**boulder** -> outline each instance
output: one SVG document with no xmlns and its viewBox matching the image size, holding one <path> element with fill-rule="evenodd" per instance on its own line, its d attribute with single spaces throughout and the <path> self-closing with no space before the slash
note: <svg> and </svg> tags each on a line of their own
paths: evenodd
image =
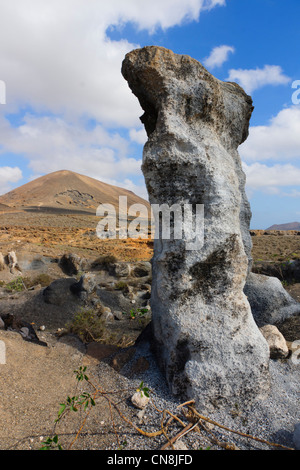
<svg viewBox="0 0 300 470">
<path fill-rule="evenodd" d="M 151 275 L 151 263 L 149 262 L 143 262 L 142 261 L 133 265 L 131 275 L 134 277 L 140 278 L 141 277 L 147 277 Z"/>
<path fill-rule="evenodd" d="M 9 270 L 10 269 L 11 274 L 15 273 L 16 269 L 18 271 L 20 271 L 18 264 L 18 262 L 16 254 L 14 251 L 10 251 L 7 256 Z"/>
<path fill-rule="evenodd" d="M 47 287 L 43 291 L 43 296 L 44 300 L 47 304 L 58 305 L 62 305 L 68 302 L 78 300 L 78 293 L 81 291 L 76 292 L 71 290 L 71 287 L 78 283 L 75 278 L 64 278 L 62 279 L 58 279 L 54 281 Z"/>
<path fill-rule="evenodd" d="M 247 297 L 250 304 L 253 316 L 256 322 L 259 327 L 268 324 L 280 323 L 294 315 L 300 314 L 300 304 L 292 298 L 282 285 L 279 279 L 275 277 L 271 277 L 260 274 L 250 273 L 247 278 L 247 281 L 245 285 L 244 292 Z"/>
<path fill-rule="evenodd" d="M 281 359 L 286 358 L 289 354 L 289 350 L 285 339 L 276 326 L 272 325 L 265 325 L 259 329 L 267 341 L 270 349 L 270 359 Z"/>
<path fill-rule="evenodd" d="M 251 98 L 235 83 L 222 82 L 211 75 L 200 63 L 188 56 L 175 54 L 171 51 L 160 47 L 150 46 L 127 53 L 122 65 L 122 73 L 145 112 L 141 118 L 149 138 L 144 147 L 142 168 L 152 208 L 166 206 L 173 215 L 169 220 L 170 236 L 161 230 L 159 217 L 155 218 L 156 230 L 152 263 L 152 292 L 151 301 L 153 334 L 157 356 L 172 392 L 184 398 L 193 398 L 202 410 L 235 405 L 246 407 L 269 392 L 269 347 L 253 318 L 249 303 L 243 291 L 247 276 L 251 269 L 251 239 L 249 228 L 251 213 L 245 192 L 245 178 L 237 148 L 246 139 L 253 107 Z M 186 222 L 184 217 L 187 207 L 190 211 Z"/>
<path fill-rule="evenodd" d="M 70 253 L 72 254 L 64 254 L 59 261 L 59 265 L 63 272 L 68 275 L 70 276 L 78 274 L 82 269 L 84 261 L 78 256 L 78 255 Z"/>
<path fill-rule="evenodd" d="M 91 294 L 95 288 L 97 284 L 96 277 L 94 274 L 88 273 L 86 273 L 81 276 L 79 281 L 74 283 L 70 285 L 70 288 L 71 292 L 79 297 L 83 300 L 85 300 L 89 294 Z"/>
<path fill-rule="evenodd" d="M 119 263 L 114 263 L 113 267 L 114 275 L 118 278 L 122 278 L 122 277 L 126 278 L 130 276 L 130 265 L 127 263 L 117 262 Z"/>
</svg>

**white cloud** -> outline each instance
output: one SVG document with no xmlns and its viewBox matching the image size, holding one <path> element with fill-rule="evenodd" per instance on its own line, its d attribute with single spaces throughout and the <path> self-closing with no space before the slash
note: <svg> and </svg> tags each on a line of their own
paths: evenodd
<svg viewBox="0 0 300 470">
<path fill-rule="evenodd" d="M 109 39 L 107 32 L 110 27 L 119 27 L 128 22 L 134 23 L 138 29 L 145 29 L 152 31 L 158 27 L 167 28 L 181 23 L 187 20 L 197 20 L 201 11 L 225 4 L 225 0 L 155 0 L 148 2 L 137 0 L 111 0 L 106 2 L 97 0 L 52 0 L 48 2 L 37 0 L 0 0 L 1 19 L 0 40 L 0 62 L 1 78 L 7 85 L 6 110 L 16 110 L 18 106 L 29 104 L 36 110 L 49 110 L 54 113 L 61 113 L 68 117 L 85 115 L 93 118 L 104 124 L 129 127 L 138 125 L 141 112 L 138 102 L 129 90 L 126 82 L 121 75 L 121 64 L 126 53 L 139 46 L 126 40 L 114 41 Z"/>
<path fill-rule="evenodd" d="M 125 179 L 123 182 L 122 187 L 133 192 L 137 195 L 145 199 L 146 200 L 148 200 L 148 195 L 145 183 L 143 182 L 137 184 L 133 182 L 129 179 Z M 110 184 L 114 184 L 116 183 L 112 183 Z"/>
<path fill-rule="evenodd" d="M 214 48 L 211 52 L 209 56 L 203 60 L 203 64 L 208 68 L 212 69 L 216 67 L 219 67 L 223 65 L 223 63 L 227 61 L 230 53 L 234 53 L 235 51 L 234 47 L 229 46 L 225 45 L 221 45 Z"/>
<path fill-rule="evenodd" d="M 250 127 L 248 139 L 239 147 L 239 152 L 242 158 L 246 161 L 280 160 L 283 161 L 300 158 L 300 106 L 293 106 L 282 110 L 270 121 L 269 125 L 263 126 L 254 126 Z"/>
<path fill-rule="evenodd" d="M 284 196 L 295 198 L 300 198 L 300 190 L 294 189 L 291 190 L 291 191 L 287 193 L 283 193 Z M 300 214 L 298 211 L 297 214 Z"/>
<path fill-rule="evenodd" d="M 2 145 L 1 153 L 9 152 L 24 155 L 28 160 L 28 165 L 35 174 L 42 174 L 63 169 L 67 169 L 87 175 L 105 181 L 112 179 L 121 180 L 129 176 L 140 175 L 141 157 L 133 158 L 130 154 L 129 143 L 117 133 L 109 133 L 100 124 L 91 129 L 85 129 L 81 122 L 68 123 L 63 119 L 55 117 L 38 117 L 31 115 L 25 115 L 23 124 L 17 128 L 10 126 L 8 120 L 0 119 L 0 141 Z"/>
<path fill-rule="evenodd" d="M 279 194 L 281 188 L 283 187 L 296 186 L 300 184 L 300 168 L 290 164 L 276 164 L 272 166 L 268 166 L 257 162 L 249 165 L 243 161 L 243 168 L 246 175 L 246 185 L 249 190 L 257 190 L 257 189 L 270 194 Z"/>
<path fill-rule="evenodd" d="M 284 74 L 282 69 L 280 66 L 272 65 L 265 65 L 262 69 L 258 68 L 254 69 L 231 69 L 228 76 L 227 81 L 239 83 L 242 88 L 249 94 L 253 93 L 255 90 L 267 85 L 283 85 L 288 83 L 292 80 Z"/>
<path fill-rule="evenodd" d="M 140 129 L 131 129 L 129 133 L 131 141 L 135 142 L 139 144 L 144 145 L 147 140 L 147 135 L 144 129 L 144 128 Z"/>
<path fill-rule="evenodd" d="M 17 167 L 13 167 L 3 166 L 5 167 L 0 167 L 0 194 L 3 194 L 7 192 L 11 189 L 10 183 L 15 183 L 21 180 L 23 176 L 22 173 L 21 169 Z"/>
</svg>

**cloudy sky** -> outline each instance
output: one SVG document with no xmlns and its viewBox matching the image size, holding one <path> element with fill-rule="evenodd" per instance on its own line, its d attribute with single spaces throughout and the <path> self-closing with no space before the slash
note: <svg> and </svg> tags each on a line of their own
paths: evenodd
<svg viewBox="0 0 300 470">
<path fill-rule="evenodd" d="M 176 53 L 189 55 L 203 63 L 220 80 L 237 82 L 252 96 L 255 108 L 251 121 L 249 138 L 239 149 L 247 179 L 247 191 L 253 214 L 251 228 L 266 228 L 272 224 L 300 221 L 300 27 L 300 0 L 150 0 L 0 0 L 0 195 L 41 175 L 64 169 L 75 171 L 134 191 L 145 198 L 146 192 L 141 167 L 141 160 L 145 134 L 139 119 L 143 112 L 120 72 L 122 61 L 126 53 L 135 48 L 147 45 L 158 45 L 171 49 Z"/>
</svg>

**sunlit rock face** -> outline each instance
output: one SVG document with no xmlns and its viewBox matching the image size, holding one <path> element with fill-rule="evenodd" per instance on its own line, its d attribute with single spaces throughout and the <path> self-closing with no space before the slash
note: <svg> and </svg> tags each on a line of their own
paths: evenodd
<svg viewBox="0 0 300 470">
<path fill-rule="evenodd" d="M 122 73 L 145 112 L 141 119 L 149 136 L 144 148 L 142 168 L 151 204 L 182 207 L 186 204 L 204 207 L 204 230 L 203 243 L 190 244 L 191 233 L 183 228 L 183 237 L 158 238 L 154 240 L 151 307 L 153 327 L 157 356 L 173 393 L 184 398 L 193 398 L 204 409 L 235 404 L 247 405 L 266 394 L 269 388 L 269 349 L 253 318 L 247 298 L 243 292 L 247 275 L 251 268 L 251 240 L 249 232 L 250 209 L 245 193 L 245 178 L 237 148 L 248 136 L 249 121 L 253 110 L 252 100 L 237 84 L 222 82 L 211 75 L 200 63 L 188 56 L 175 54 L 169 50 L 154 46 L 135 50 L 126 55 L 122 65 Z M 174 214 L 172 231 L 171 236 L 175 232 L 176 218 Z M 196 210 L 192 216 L 196 224 Z"/>
</svg>

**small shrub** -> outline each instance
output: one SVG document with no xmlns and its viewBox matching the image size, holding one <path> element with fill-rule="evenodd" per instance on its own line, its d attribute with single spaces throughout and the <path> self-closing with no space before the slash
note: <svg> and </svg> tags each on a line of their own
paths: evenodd
<svg viewBox="0 0 300 470">
<path fill-rule="evenodd" d="M 33 278 L 24 278 L 23 281 L 27 289 L 28 288 L 38 285 L 41 285 L 42 287 L 46 287 L 50 285 L 53 280 L 52 277 L 45 273 L 41 273 Z"/>
<path fill-rule="evenodd" d="M 115 263 L 117 262 L 117 258 L 113 255 L 105 255 L 98 257 L 92 264 L 92 268 L 97 269 L 108 269 L 110 265 Z"/>
<path fill-rule="evenodd" d="M 122 281 L 118 281 L 115 285 L 115 289 L 118 290 L 127 290 L 128 288 L 128 284 L 126 282 Z"/>
<path fill-rule="evenodd" d="M 74 320 L 67 325 L 67 329 L 72 333 L 78 335 L 83 342 L 88 342 L 96 340 L 103 336 L 104 328 L 104 323 L 99 313 L 94 310 L 90 309 L 86 310 L 82 309 L 74 315 Z"/>
<path fill-rule="evenodd" d="M 12 292 L 20 292 L 24 290 L 26 286 L 25 285 L 23 281 L 22 277 L 18 277 L 12 281 L 8 283 L 7 283 L 5 287 L 7 291 Z"/>
</svg>

